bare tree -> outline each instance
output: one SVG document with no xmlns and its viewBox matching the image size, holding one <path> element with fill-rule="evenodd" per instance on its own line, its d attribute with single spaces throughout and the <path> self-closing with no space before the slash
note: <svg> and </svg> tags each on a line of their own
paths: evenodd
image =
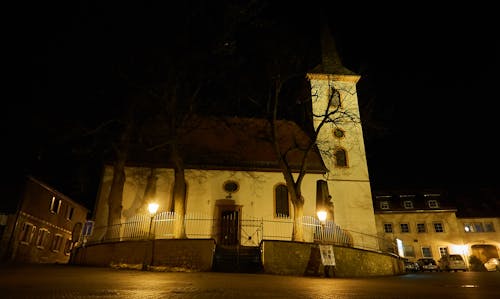
<svg viewBox="0 0 500 299">
<path fill-rule="evenodd" d="M 174 171 L 174 177 L 171 210 L 179 217 L 174 230 L 174 238 L 185 238 L 185 227 L 183 221 L 186 209 L 185 151 L 184 139 L 188 138 L 191 131 L 196 130 L 199 125 L 199 113 L 205 114 L 220 108 L 220 102 L 211 93 L 219 87 L 227 77 L 228 71 L 236 68 L 233 59 L 234 49 L 233 38 L 235 29 L 241 23 L 249 22 L 254 11 L 260 9 L 251 3 L 246 5 L 232 5 L 225 2 L 217 14 L 206 14 L 205 11 L 213 8 L 200 7 L 190 10 L 189 14 L 178 17 L 176 24 L 178 32 L 172 37 L 175 47 L 169 48 L 161 54 L 154 67 L 165 69 L 158 74 L 159 81 L 146 87 L 148 95 L 157 107 L 156 119 L 161 131 L 160 135 L 147 151 L 166 150 L 171 165 Z M 216 24 L 223 18 L 226 23 L 223 28 L 218 28 Z"/>
<path fill-rule="evenodd" d="M 312 116 L 315 120 L 315 125 L 313 129 L 309 131 L 307 142 L 301 142 L 285 143 L 279 141 L 281 137 L 279 132 L 283 132 L 278 127 L 283 124 L 278 121 L 278 111 L 280 95 L 282 91 L 284 83 L 278 77 L 275 81 L 276 88 L 272 97 L 272 112 L 271 116 L 268 120 L 270 124 L 271 138 L 280 167 L 289 192 L 290 197 L 294 210 L 294 218 L 293 241 L 303 241 L 303 232 L 301 223 L 299 222 L 303 215 L 304 199 L 301 188 L 304 177 L 308 173 L 309 165 L 308 159 L 313 151 L 319 151 L 318 142 L 318 137 L 324 126 L 328 124 L 339 125 L 346 122 L 350 122 L 359 123 L 359 116 L 354 111 L 344 110 L 341 106 L 334 103 L 339 95 L 339 91 L 333 86 L 329 86 L 330 90 L 327 103 L 323 111 L 319 114 L 313 113 Z M 292 158 L 292 153 L 296 154 L 299 153 L 300 159 L 300 163 L 298 169 L 294 169 L 291 164 Z M 321 147 L 321 156 L 327 156 L 333 153 L 332 149 Z M 313 94 L 310 101 L 307 102 L 312 105 L 317 95 Z M 282 146 L 286 143 L 286 147 Z"/>
<path fill-rule="evenodd" d="M 294 210 L 294 218 L 293 241 L 303 241 L 303 235 L 302 226 L 299 222 L 303 215 L 304 199 L 302 191 L 302 183 L 311 166 L 310 159 L 313 152 L 320 153 L 322 157 L 331 157 L 334 153 L 333 149 L 322 144 L 321 132 L 326 125 L 336 126 L 348 123 L 360 123 L 360 118 L 356 108 L 351 110 L 338 104 L 342 94 L 349 94 L 355 92 L 351 90 L 339 90 L 344 87 L 334 86 L 332 82 L 328 81 L 327 93 L 326 103 L 318 106 L 317 101 L 323 101 L 312 87 L 306 74 L 311 70 L 305 52 L 298 52 L 301 46 L 289 47 L 281 45 L 274 48 L 272 57 L 267 63 L 267 79 L 271 87 L 266 100 L 254 101 L 264 103 L 270 130 L 270 140 L 273 145 L 277 160 L 287 186 L 289 194 Z M 343 67 L 327 22 L 324 18 L 320 19 L 316 26 L 312 26 L 312 30 L 321 31 L 320 38 L 321 58 L 320 63 L 312 70 L 324 74 L 356 75 L 354 73 Z M 308 141 L 282 142 L 284 130 L 279 128 L 284 124 L 283 119 L 291 118 L 295 121 L 299 121 L 302 128 L 308 135 Z M 298 107 L 300 117 L 283 112 L 293 106 Z M 292 85 L 299 86 L 299 92 L 289 93 Z M 298 160 L 298 165 L 291 165 Z M 323 107 L 319 111 L 316 107 Z"/>
<path fill-rule="evenodd" d="M 196 127 L 196 123 L 194 110 L 197 103 L 199 90 L 204 82 L 201 80 L 196 82 L 196 86 L 192 89 L 185 85 L 189 81 L 177 80 L 173 75 L 160 89 L 150 91 L 150 95 L 160 104 L 159 115 L 161 126 L 164 130 L 164 133 L 158 142 L 146 150 L 153 151 L 166 148 L 169 155 L 169 159 L 174 171 L 174 177 L 171 209 L 178 217 L 179 221 L 175 221 L 174 238 L 185 238 L 184 224 L 183 221 L 186 208 L 186 185 L 185 170 L 183 152 L 182 136 L 189 134 L 189 130 Z"/>
<path fill-rule="evenodd" d="M 108 208 L 108 228 L 106 235 L 106 239 L 116 239 L 119 235 L 119 231 L 116 229 L 122 221 L 122 211 L 123 191 L 126 178 L 125 168 L 128 160 L 128 157 L 131 146 L 137 146 L 140 142 L 141 138 L 140 133 L 142 128 L 145 124 L 149 114 L 151 113 L 150 106 L 144 104 L 144 98 L 139 95 L 132 94 L 125 97 L 123 108 L 125 112 L 122 114 L 121 119 L 117 120 L 120 124 L 116 134 L 117 138 L 111 138 L 108 146 L 112 148 L 113 170 L 113 176 L 109 194 L 107 198 Z M 98 130 L 94 130 L 93 133 L 103 133 L 99 131 L 106 129 L 105 126 L 100 126 Z M 107 125 L 113 122 L 106 122 Z"/>
</svg>

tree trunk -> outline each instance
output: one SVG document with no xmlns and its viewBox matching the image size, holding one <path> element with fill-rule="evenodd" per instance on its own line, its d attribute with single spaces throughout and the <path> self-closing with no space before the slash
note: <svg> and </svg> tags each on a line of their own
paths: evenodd
<svg viewBox="0 0 500 299">
<path fill-rule="evenodd" d="M 127 160 L 129 145 L 129 140 L 132 128 L 133 128 L 133 124 L 130 120 L 121 133 L 120 138 L 116 146 L 115 151 L 116 155 L 114 164 L 112 185 L 111 186 L 108 198 L 108 227 L 106 233 L 106 239 L 119 239 L 121 227 L 122 211 L 123 192 L 125 181 L 126 181 L 125 166 Z"/>
<path fill-rule="evenodd" d="M 178 148 L 176 144 L 172 144 L 172 159 L 174 166 L 174 180 L 173 195 L 174 211 L 177 217 L 177 221 L 175 221 L 174 232 L 174 238 L 181 239 L 186 237 L 185 232 L 184 220 L 186 209 L 185 210 L 186 192 L 186 188 L 185 173 L 184 168 L 183 161 L 178 151 Z"/>
<path fill-rule="evenodd" d="M 303 213 L 304 199 L 301 192 L 301 185 L 303 174 L 299 175 L 295 182 L 292 172 L 288 166 L 282 158 L 279 161 L 282 169 L 282 173 L 286 183 L 291 201 L 294 208 L 294 215 L 293 213 L 294 221 L 292 237 L 292 241 L 304 242 L 302 221 Z"/>
<path fill-rule="evenodd" d="M 123 190 L 126 177 L 125 172 L 126 151 L 118 151 L 117 159 L 114 164 L 112 185 L 110 191 L 108 198 L 108 227 L 106 233 L 106 239 L 120 239 L 120 228 L 122 212 L 122 206 Z"/>
<path fill-rule="evenodd" d="M 293 228 L 292 241 L 303 242 L 304 240 L 303 229 L 302 220 L 304 212 L 303 211 L 304 201 L 301 197 L 301 200 L 292 201 L 294 209 L 294 221 Z"/>
<path fill-rule="evenodd" d="M 148 203 L 155 202 L 157 201 L 156 196 L 156 186 L 157 180 L 156 169 L 151 167 L 150 172 L 150 173 L 147 179 L 147 182 L 144 194 L 144 201 L 143 205 L 147 208 Z"/>
</svg>

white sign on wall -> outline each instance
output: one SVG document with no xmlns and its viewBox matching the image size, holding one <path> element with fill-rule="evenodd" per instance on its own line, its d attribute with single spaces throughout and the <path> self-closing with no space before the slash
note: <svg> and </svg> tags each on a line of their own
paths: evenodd
<svg viewBox="0 0 500 299">
<path fill-rule="evenodd" d="M 332 245 L 319 245 L 321 256 L 322 264 L 326 266 L 335 266 L 335 259 Z"/>
</svg>

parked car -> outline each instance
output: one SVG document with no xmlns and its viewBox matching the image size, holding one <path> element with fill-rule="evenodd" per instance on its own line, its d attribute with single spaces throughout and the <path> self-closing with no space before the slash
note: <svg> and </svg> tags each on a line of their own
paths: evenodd
<svg viewBox="0 0 500 299">
<path fill-rule="evenodd" d="M 417 262 L 419 264 L 421 272 L 422 271 L 439 271 L 439 267 L 435 260 L 432 258 L 420 258 L 422 259 L 418 259 Z"/>
<path fill-rule="evenodd" d="M 405 271 L 408 272 L 416 272 L 420 271 L 420 267 L 418 263 L 417 262 L 413 262 L 406 260 L 404 262 L 405 267 Z"/>
<path fill-rule="evenodd" d="M 442 257 L 439 261 L 439 267 L 441 271 L 467 271 L 467 266 L 464 260 L 461 255 L 457 254 L 449 254 L 451 255 L 446 255 Z"/>
<path fill-rule="evenodd" d="M 485 261 L 484 265 L 487 271 L 500 271 L 500 260 L 497 258 L 491 258 L 486 262 Z"/>
</svg>

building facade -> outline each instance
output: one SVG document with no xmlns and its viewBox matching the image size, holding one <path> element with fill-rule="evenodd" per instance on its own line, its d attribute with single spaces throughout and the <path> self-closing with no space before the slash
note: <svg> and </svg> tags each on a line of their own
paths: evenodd
<svg viewBox="0 0 500 299">
<path fill-rule="evenodd" d="M 69 261 L 71 251 L 78 239 L 89 212 L 87 208 L 42 182 L 32 177 L 27 177 L 16 210 L 12 212 L 2 212 L 2 232 L 0 242 L 0 256 L 3 262 L 29 263 L 65 263 Z"/>
<path fill-rule="evenodd" d="M 421 258 L 432 258 L 438 261 L 442 256 L 450 254 L 460 254 L 471 268 L 470 262 L 477 258 L 480 264 L 485 262 L 490 258 L 494 257 L 498 258 L 500 254 L 500 217 L 457 217 L 457 208 L 451 204 L 447 193 L 442 190 L 420 191 L 408 191 L 376 192 L 373 200 L 377 230 L 380 237 L 394 240 L 398 239 L 402 241 L 402 256 L 411 261 L 415 261 Z"/>
</svg>

